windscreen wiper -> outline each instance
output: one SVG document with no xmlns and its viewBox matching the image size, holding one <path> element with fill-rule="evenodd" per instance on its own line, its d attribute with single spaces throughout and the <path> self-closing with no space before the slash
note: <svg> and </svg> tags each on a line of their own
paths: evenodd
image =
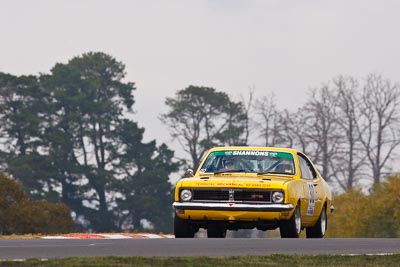
<svg viewBox="0 0 400 267">
<path fill-rule="evenodd" d="M 275 172 L 267 171 L 263 172 L 257 172 L 257 175 L 264 175 L 271 174 L 275 174 Z"/>
<path fill-rule="evenodd" d="M 261 175 L 274 174 L 279 174 L 277 175 L 281 174 L 288 175 L 293 175 L 293 173 L 279 172 L 274 172 L 276 171 L 271 172 L 267 171 L 268 172 L 258 172 L 257 175 Z"/>
<path fill-rule="evenodd" d="M 246 170 L 244 169 L 233 169 L 231 170 L 221 170 L 214 172 L 214 174 L 227 173 L 242 172 L 246 172 Z"/>
</svg>

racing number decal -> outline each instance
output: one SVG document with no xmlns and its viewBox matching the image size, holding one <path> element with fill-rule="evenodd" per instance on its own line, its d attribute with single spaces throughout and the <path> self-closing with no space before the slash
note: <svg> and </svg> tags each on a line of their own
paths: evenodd
<svg viewBox="0 0 400 267">
<path fill-rule="evenodd" d="M 312 216 L 314 214 L 315 202 L 315 191 L 313 183 L 310 183 L 310 182 L 306 184 L 308 184 L 309 198 L 307 213 L 307 215 Z"/>
</svg>

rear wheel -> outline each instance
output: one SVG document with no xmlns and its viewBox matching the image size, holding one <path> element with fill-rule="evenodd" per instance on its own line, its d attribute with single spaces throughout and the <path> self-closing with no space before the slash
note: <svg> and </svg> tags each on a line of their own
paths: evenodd
<svg viewBox="0 0 400 267">
<path fill-rule="evenodd" d="M 289 220 L 285 221 L 282 221 L 280 225 L 280 234 L 282 238 L 299 238 L 301 230 L 301 218 L 300 207 L 301 206 L 297 205 L 294 212 L 292 216 Z"/>
<path fill-rule="evenodd" d="M 175 215 L 174 220 L 174 234 L 176 238 L 193 238 L 195 234 L 198 230 L 195 226 L 188 223 L 187 220 L 179 218 L 177 215 Z"/>
<path fill-rule="evenodd" d="M 318 220 L 314 226 L 306 228 L 306 237 L 309 238 L 322 238 L 326 235 L 325 234 L 327 227 L 327 220 L 326 207 L 324 206 L 322 210 Z"/>
<path fill-rule="evenodd" d="M 227 230 L 223 228 L 219 227 L 211 227 L 207 228 L 207 237 L 210 238 L 225 238 Z"/>
</svg>

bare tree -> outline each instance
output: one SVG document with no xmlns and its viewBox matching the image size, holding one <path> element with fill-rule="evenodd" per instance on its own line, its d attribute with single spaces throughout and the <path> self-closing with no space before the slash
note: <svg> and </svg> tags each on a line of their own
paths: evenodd
<svg viewBox="0 0 400 267">
<path fill-rule="evenodd" d="M 400 135 L 399 127 L 400 89 L 398 84 L 394 84 L 389 80 L 383 79 L 381 75 L 371 74 L 366 79 L 366 83 L 363 89 L 362 102 L 363 104 L 361 108 L 362 118 L 358 125 L 358 130 L 361 137 L 361 141 L 366 151 L 367 160 L 371 168 L 374 184 L 379 184 L 382 176 L 382 172 L 387 166 L 389 160 L 400 143 L 399 135 Z"/>
<path fill-rule="evenodd" d="M 355 78 L 348 76 L 339 76 L 333 80 L 334 89 L 338 95 L 337 102 L 337 122 L 344 139 L 339 145 L 338 152 L 332 163 L 333 177 L 344 191 L 348 191 L 352 189 L 357 179 L 356 178 L 360 174 L 360 170 L 364 163 L 365 158 L 365 154 L 361 145 L 360 136 L 357 130 L 357 121 L 359 121 L 360 116 L 360 99 L 358 90 L 359 88 L 359 83 Z"/>
<path fill-rule="evenodd" d="M 288 110 L 286 109 L 281 112 L 281 120 L 282 132 L 283 146 L 290 147 L 288 148 L 292 148 L 295 146 L 297 134 L 299 132 L 296 128 L 297 124 L 296 125 L 295 113 L 292 113 Z"/>
<path fill-rule="evenodd" d="M 244 126 L 244 135 L 243 142 L 246 144 L 248 144 L 250 134 L 251 130 L 251 122 L 250 115 L 252 111 L 254 94 L 255 89 L 254 86 L 252 87 L 250 87 L 248 93 L 248 97 L 246 100 L 242 95 L 240 96 L 243 109 L 245 115 Z"/>
<path fill-rule="evenodd" d="M 307 118 L 305 116 L 305 112 L 300 108 L 295 112 L 291 112 L 286 109 L 282 111 L 280 116 L 281 120 L 282 134 L 281 136 L 283 141 L 282 142 L 283 146 L 291 148 L 296 148 L 305 153 L 309 154 L 308 152 L 310 147 L 306 127 L 306 122 Z"/>
<path fill-rule="evenodd" d="M 308 137 L 314 147 L 312 155 L 314 157 L 314 161 L 322 168 L 322 175 L 327 181 L 331 180 L 333 174 L 331 161 L 333 155 L 336 155 L 341 137 L 338 131 L 336 107 L 337 96 L 327 83 L 318 89 L 313 89 L 310 91 L 311 97 L 302 110 L 305 112 L 306 120 L 305 130 Z"/>
<path fill-rule="evenodd" d="M 280 122 L 280 115 L 278 111 L 276 103 L 274 93 L 269 96 L 263 96 L 260 100 L 256 100 L 254 107 L 256 112 L 255 123 L 258 129 L 260 129 L 260 136 L 263 141 L 264 146 L 275 146 L 281 143 L 282 139 L 280 135 L 282 128 Z"/>
</svg>

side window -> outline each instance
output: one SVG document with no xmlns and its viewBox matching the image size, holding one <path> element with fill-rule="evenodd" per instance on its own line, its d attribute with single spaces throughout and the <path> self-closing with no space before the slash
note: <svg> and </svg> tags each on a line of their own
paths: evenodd
<svg viewBox="0 0 400 267">
<path fill-rule="evenodd" d="M 307 158 L 300 154 L 298 154 L 299 158 L 300 165 L 302 177 L 304 179 L 309 179 L 311 180 L 317 178 L 316 172 L 312 165 Z"/>
<path fill-rule="evenodd" d="M 317 174 L 314 168 L 310 162 L 308 160 L 307 163 L 310 170 L 312 176 L 312 180 L 313 179 L 317 178 Z"/>
<path fill-rule="evenodd" d="M 299 159 L 301 174 L 302 179 L 306 179 L 311 180 L 312 178 L 312 174 L 311 176 L 310 169 L 308 167 L 306 160 L 300 155 L 299 154 Z"/>
</svg>

